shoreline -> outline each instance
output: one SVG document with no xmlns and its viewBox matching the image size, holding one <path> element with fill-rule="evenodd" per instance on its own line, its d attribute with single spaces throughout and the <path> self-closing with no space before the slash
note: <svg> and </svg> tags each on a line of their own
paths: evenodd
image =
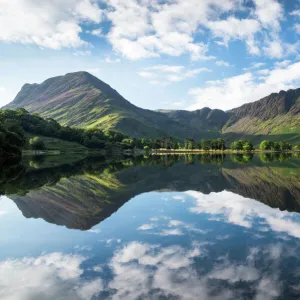
<svg viewBox="0 0 300 300">
<path fill-rule="evenodd" d="M 154 155 L 159 154 L 240 154 L 251 153 L 255 154 L 264 153 L 300 153 L 300 150 L 276 151 L 274 150 L 259 150 L 257 149 L 248 151 L 242 150 L 232 150 L 228 149 L 224 150 L 207 150 L 195 149 L 191 150 L 181 149 L 160 149 L 158 150 L 150 150 L 149 153 L 150 154 Z"/>
</svg>

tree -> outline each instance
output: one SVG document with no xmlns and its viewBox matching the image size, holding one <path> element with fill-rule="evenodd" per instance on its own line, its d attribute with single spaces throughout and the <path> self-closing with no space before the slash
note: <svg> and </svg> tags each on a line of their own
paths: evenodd
<svg viewBox="0 0 300 300">
<path fill-rule="evenodd" d="M 254 147 L 251 141 L 246 140 L 244 141 L 243 142 L 243 150 L 246 151 L 250 151 L 254 150 Z"/>
<path fill-rule="evenodd" d="M 274 143 L 273 142 L 268 140 L 263 140 L 265 141 L 262 141 L 259 147 L 261 150 L 270 150 L 274 147 Z"/>
<path fill-rule="evenodd" d="M 243 142 L 240 140 L 232 142 L 230 146 L 231 150 L 243 150 Z"/>
<path fill-rule="evenodd" d="M 45 150 L 46 148 L 45 144 L 39 137 L 35 137 L 29 140 L 30 148 L 33 150 Z"/>
<path fill-rule="evenodd" d="M 292 149 L 292 145 L 286 142 L 280 142 L 280 150 L 283 151 L 290 151 Z"/>
<path fill-rule="evenodd" d="M 201 141 L 201 148 L 204 150 L 210 150 L 211 148 L 211 142 L 209 140 L 203 139 Z"/>
<path fill-rule="evenodd" d="M 225 150 L 226 148 L 225 140 L 220 138 L 218 138 L 217 141 L 217 149 L 220 150 Z"/>
</svg>

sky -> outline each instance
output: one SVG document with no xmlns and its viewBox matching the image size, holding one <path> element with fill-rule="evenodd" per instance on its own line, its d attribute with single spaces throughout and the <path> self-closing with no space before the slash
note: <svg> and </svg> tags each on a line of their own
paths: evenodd
<svg viewBox="0 0 300 300">
<path fill-rule="evenodd" d="M 77 71 L 88 71 L 110 85 L 129 101 L 138 106 L 149 109 L 185 109 L 192 110 L 208 107 L 226 110 L 257 100 L 274 92 L 300 87 L 300 0 L 127 0 L 0 0 L 0 107 L 12 101 L 18 92 L 25 83 L 41 83 L 47 78 Z"/>
</svg>

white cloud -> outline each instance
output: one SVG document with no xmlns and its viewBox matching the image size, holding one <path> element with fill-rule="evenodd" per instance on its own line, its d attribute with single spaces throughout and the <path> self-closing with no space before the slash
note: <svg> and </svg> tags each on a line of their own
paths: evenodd
<svg viewBox="0 0 300 300">
<path fill-rule="evenodd" d="M 238 19 L 234 17 L 229 17 L 228 19 L 219 21 L 212 21 L 208 23 L 208 26 L 211 30 L 214 36 L 223 39 L 225 45 L 228 46 L 229 41 L 236 39 L 245 40 L 250 53 L 255 55 L 259 54 L 259 49 L 256 44 L 254 39 L 254 35 L 260 30 L 260 24 L 257 20 L 251 19 Z"/>
<path fill-rule="evenodd" d="M 290 13 L 290 15 L 300 17 L 300 9 L 296 10 L 295 10 Z"/>
<path fill-rule="evenodd" d="M 168 2 L 164 3 L 156 1 L 142 1 L 130 0 L 126 1 L 110 0 L 108 2 L 111 10 L 107 14 L 108 19 L 112 22 L 112 27 L 108 34 L 108 38 L 115 50 L 130 59 L 133 60 L 150 57 L 157 57 L 163 54 L 174 56 L 179 56 L 183 54 L 189 54 L 192 60 L 211 59 L 214 57 L 207 56 L 208 48 L 206 44 L 199 42 L 195 42 L 194 37 L 200 24 L 205 25 L 210 18 L 214 18 L 237 7 L 239 1 L 231 1 L 227 0 L 221 1 L 212 0 L 208 1 L 200 1 L 196 0 Z M 132 22 L 127 20 L 135 20 Z"/>
<path fill-rule="evenodd" d="M 266 65 L 266 64 L 262 62 L 257 62 L 259 63 L 253 63 L 252 66 L 253 69 L 257 69 L 262 67 Z"/>
<path fill-rule="evenodd" d="M 284 54 L 284 50 L 282 47 L 282 43 L 278 40 L 274 40 L 272 41 L 268 41 L 265 47 L 263 47 L 264 52 L 267 57 L 272 58 L 278 58 L 278 59 L 282 58 Z"/>
<path fill-rule="evenodd" d="M 214 268 L 212 272 L 209 275 L 209 277 L 214 279 L 225 280 L 231 283 L 234 283 L 242 281 L 245 282 L 255 281 L 260 278 L 259 277 L 260 275 L 257 269 L 252 266 L 246 265 L 235 265 L 228 263 L 224 264 L 226 265 L 221 265 Z"/>
<path fill-rule="evenodd" d="M 185 197 L 181 195 L 175 195 L 177 196 L 173 196 L 172 199 L 174 200 L 178 200 L 182 202 L 185 202 Z"/>
<path fill-rule="evenodd" d="M 249 248 L 249 255 L 239 263 L 239 261 L 230 261 L 227 255 L 221 257 L 216 261 L 211 261 L 212 269 L 200 268 L 195 263 L 194 258 L 198 260 L 205 257 L 202 253 L 208 250 L 204 247 L 208 244 L 191 242 L 191 246 L 185 248 L 175 245 L 166 247 L 141 243 L 134 241 L 115 253 L 109 264 L 114 276 L 108 284 L 108 289 L 112 300 L 128 299 L 130 300 L 144 298 L 158 299 L 168 297 L 182 300 L 203 299 L 220 300 L 245 298 L 249 290 L 244 288 L 245 284 L 254 292 L 254 299 L 277 299 L 281 293 L 281 282 L 276 274 L 279 273 L 278 266 L 278 260 L 272 254 L 272 248 L 276 248 L 276 245 L 265 246 L 263 251 L 261 248 Z M 261 263 L 263 258 L 263 262 L 269 263 L 266 271 Z M 272 274 L 267 273 L 272 269 Z"/>
<path fill-rule="evenodd" d="M 52 254 L 43 255 L 36 258 L 27 258 L 12 260 L 8 260 L 0 262 L 0 299 L 43 299 L 47 300 L 58 299 L 90 300 L 100 292 L 103 288 L 101 279 L 95 279 L 87 281 L 80 278 L 83 272 L 79 265 L 87 259 L 77 255 L 67 255 L 60 253 L 50 253 Z"/>
<path fill-rule="evenodd" d="M 264 76 L 269 74 L 270 72 L 270 70 L 268 69 L 262 69 L 255 72 L 258 73 L 256 74 L 263 75 Z"/>
<path fill-rule="evenodd" d="M 264 27 L 269 27 L 277 31 L 280 29 L 280 21 L 283 17 L 283 8 L 279 1 L 275 0 L 254 0 L 254 3 L 256 7 L 255 10 L 255 15 L 256 15 L 258 19 Z"/>
<path fill-rule="evenodd" d="M 196 202 L 195 206 L 189 209 L 191 212 L 199 214 L 201 213 L 205 213 L 219 216 L 223 222 L 226 222 L 248 228 L 251 228 L 257 218 L 263 219 L 265 225 L 275 232 L 286 233 L 286 234 L 296 238 L 300 238 L 300 224 L 294 220 L 294 214 L 286 211 L 282 211 L 270 207 L 262 203 L 230 192 L 212 193 L 209 195 L 205 195 L 198 192 L 190 191 L 187 194 L 195 198 Z"/>
<path fill-rule="evenodd" d="M 218 60 L 217 62 L 216 60 L 216 65 L 219 66 L 230 67 L 231 65 L 227 62 L 222 60 Z"/>
<path fill-rule="evenodd" d="M 295 24 L 294 27 L 295 31 L 299 34 L 300 34 L 300 24 Z"/>
<path fill-rule="evenodd" d="M 150 81 L 150 83 L 155 84 L 161 84 L 164 82 L 170 82 L 168 83 L 182 81 L 189 78 L 192 78 L 199 74 L 203 72 L 211 72 L 211 70 L 207 68 L 201 67 L 203 68 L 187 69 L 183 66 L 160 65 L 156 65 L 154 66 L 145 68 L 138 72 L 137 74 L 142 77 L 146 78 L 155 79 Z"/>
<path fill-rule="evenodd" d="M 104 33 L 103 35 L 102 30 L 100 27 L 99 29 L 95 29 L 90 32 L 89 33 L 95 36 L 100 37 L 104 37 Z"/>
<path fill-rule="evenodd" d="M 155 225 L 153 224 L 144 224 L 142 225 L 137 229 L 143 231 L 149 230 L 155 228 Z"/>
<path fill-rule="evenodd" d="M 138 242 L 132 242 L 115 254 L 110 264 L 112 270 L 115 276 L 109 284 L 109 288 L 116 292 L 111 296 L 113 300 L 147 298 L 151 295 L 151 298 L 158 299 L 167 295 L 185 300 L 192 299 L 211 299 L 208 295 L 208 287 L 206 281 L 198 277 L 196 272 L 192 268 L 194 258 L 201 256 L 201 249 L 197 246 L 186 250 L 179 246 L 171 246 L 163 248 L 158 245 L 143 244 Z"/>
<path fill-rule="evenodd" d="M 277 62 L 274 64 L 276 68 L 282 68 L 286 67 L 292 63 L 292 61 L 288 60 L 282 60 L 284 61 Z"/>
<path fill-rule="evenodd" d="M 26 44 L 34 44 L 44 48 L 59 49 L 65 47 L 70 48 L 83 46 L 87 44 L 79 35 L 82 31 L 81 22 L 93 22 L 97 23 L 101 21 L 102 16 L 102 12 L 95 2 L 88 0 L 67 0 L 63 1 L 55 0 L 36 1 L 26 0 L 0 0 L 1 15 L 0 22 L 0 41 L 9 42 L 16 42 Z"/>
<path fill-rule="evenodd" d="M 193 110 L 208 106 L 212 108 L 228 109 L 240 106 L 245 103 L 256 101 L 276 91 L 292 89 L 300 87 L 300 62 L 291 64 L 284 68 L 278 68 L 271 70 L 267 76 L 260 78 L 250 72 L 244 73 L 244 74 L 220 80 L 206 82 L 206 87 L 190 89 L 189 94 L 195 96 L 196 103 L 190 106 L 189 109 Z"/>
</svg>

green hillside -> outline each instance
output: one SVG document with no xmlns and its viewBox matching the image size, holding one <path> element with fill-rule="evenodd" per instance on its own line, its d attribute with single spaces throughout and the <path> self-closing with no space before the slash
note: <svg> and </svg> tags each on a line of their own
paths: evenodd
<svg viewBox="0 0 300 300">
<path fill-rule="evenodd" d="M 84 128 L 97 128 L 105 130 L 115 130 L 131 137 L 145 137 L 152 138 L 166 136 L 172 136 L 182 140 L 186 137 L 197 139 L 206 138 L 215 138 L 222 135 L 230 141 L 233 136 L 247 136 L 254 140 L 261 140 L 260 137 L 271 136 L 276 139 L 283 134 L 283 140 L 288 140 L 294 143 L 300 141 L 300 89 L 285 91 L 274 93 L 258 101 L 249 103 L 229 111 L 205 108 L 195 111 L 173 110 L 164 110 L 152 111 L 137 107 L 122 97 L 118 92 L 102 81 L 87 72 L 75 72 L 49 79 L 40 84 L 25 84 L 12 102 L 5 107 L 14 109 L 23 107 L 32 113 L 37 113 L 46 118 L 52 118 L 62 125 Z"/>
</svg>

